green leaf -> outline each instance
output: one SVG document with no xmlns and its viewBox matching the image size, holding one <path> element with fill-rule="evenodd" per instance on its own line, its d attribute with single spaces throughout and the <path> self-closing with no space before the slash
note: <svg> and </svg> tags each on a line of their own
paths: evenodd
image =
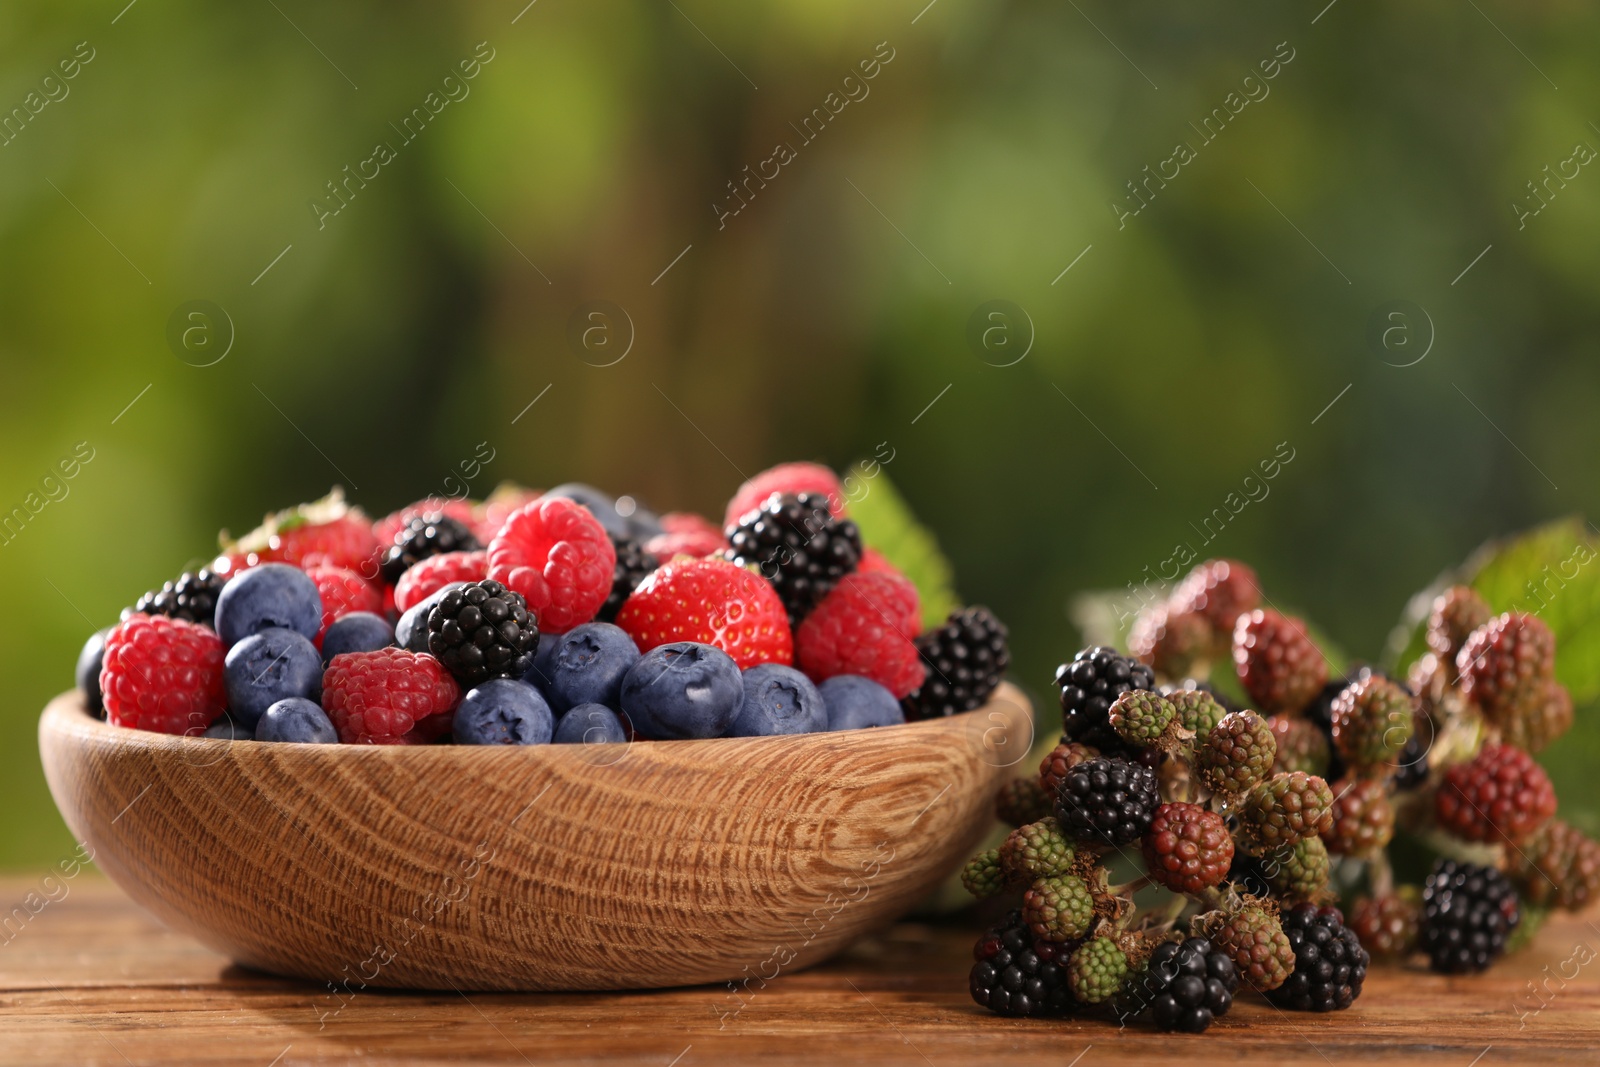
<svg viewBox="0 0 1600 1067">
<path fill-rule="evenodd" d="M 853 486 L 848 504 L 849 515 L 859 526 L 864 544 L 877 550 L 915 585 L 919 593 L 923 626 L 928 629 L 943 624 L 950 612 L 959 607 L 961 602 L 954 588 L 952 567 L 942 552 L 934 535 L 917 521 L 906 502 L 878 464 L 864 461 L 850 468 L 845 484 Z M 868 477 L 867 470 L 876 470 Z"/>
</svg>

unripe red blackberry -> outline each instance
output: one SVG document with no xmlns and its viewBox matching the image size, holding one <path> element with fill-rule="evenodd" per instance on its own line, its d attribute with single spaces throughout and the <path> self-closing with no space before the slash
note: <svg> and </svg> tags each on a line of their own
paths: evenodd
<svg viewBox="0 0 1600 1067">
<path fill-rule="evenodd" d="M 1350 925 L 1356 932 L 1363 946 L 1377 959 L 1402 960 L 1418 948 L 1422 904 L 1420 889 L 1415 886 L 1403 886 L 1394 893 L 1373 898 L 1367 897 L 1359 898 L 1353 907 Z"/>
<path fill-rule="evenodd" d="M 1111 726 L 1124 741 L 1137 748 L 1150 747 L 1163 736 L 1176 714 L 1174 705 L 1158 692 L 1134 690 L 1122 694 L 1111 704 L 1108 716 Z"/>
<path fill-rule="evenodd" d="M 1310 637 L 1303 621 L 1282 615 L 1275 611 L 1259 609 L 1239 617 L 1233 636 L 1233 656 L 1238 677 L 1246 690 L 1264 711 L 1271 713 L 1291 713 L 1299 711 L 1313 700 L 1327 680 L 1327 665 L 1322 654 Z"/>
<path fill-rule="evenodd" d="M 1466 840 L 1490 843 L 1517 842 L 1529 836 L 1556 812 L 1556 794 L 1547 773 L 1525 752 L 1509 745 L 1486 744 L 1472 761 L 1448 768 L 1435 798 L 1435 817 L 1442 828 Z"/>
<path fill-rule="evenodd" d="M 1196 767 L 1203 781 L 1216 792 L 1228 794 L 1243 793 L 1259 782 L 1270 772 L 1276 757 L 1276 743 L 1270 725 L 1253 711 L 1241 711 L 1225 715 L 1210 732 L 1206 742 L 1196 751 Z"/>
<path fill-rule="evenodd" d="M 1567 731 L 1573 723 L 1573 702 L 1569 691 L 1552 677 L 1542 681 L 1525 700 L 1518 714 L 1509 717 L 1501 726 L 1503 737 L 1507 742 L 1530 752 L 1539 752 Z"/>
<path fill-rule="evenodd" d="M 1276 896 L 1288 901 L 1300 902 L 1317 900 L 1325 893 L 1330 873 L 1330 863 L 1327 849 L 1321 838 L 1311 835 L 1291 845 L 1281 845 L 1260 856 L 1257 862 L 1264 878 Z"/>
<path fill-rule="evenodd" d="M 1062 741 L 1045 758 L 1041 763 L 1039 781 L 1043 791 L 1051 797 L 1055 795 L 1070 769 L 1080 763 L 1098 756 L 1099 752 L 1092 747 L 1075 742 Z"/>
<path fill-rule="evenodd" d="M 1205 743 L 1214 727 L 1228 712 L 1228 708 L 1221 703 L 1214 694 L 1206 690 L 1191 688 L 1181 688 L 1165 694 L 1175 709 L 1176 719 L 1180 726 L 1194 733 L 1193 746 L 1197 748 Z"/>
<path fill-rule="evenodd" d="M 1294 968 L 1295 953 L 1281 925 L 1275 904 L 1248 898 L 1233 910 L 1213 912 L 1197 917 L 1191 925 L 1192 931 L 1210 939 L 1212 944 L 1226 953 L 1246 984 L 1262 993 L 1275 989 L 1285 981 Z"/>
<path fill-rule="evenodd" d="M 1326 777 L 1330 761 L 1330 747 L 1327 735 L 1311 720 L 1297 716 L 1277 715 L 1269 719 L 1276 744 L 1276 757 L 1272 770 L 1276 772 L 1300 771 Z"/>
<path fill-rule="evenodd" d="M 1065 837 L 1055 817 L 1046 817 L 1012 831 L 998 849 L 998 861 L 1006 873 L 1015 880 L 1025 882 L 1041 877 L 1066 873 L 1071 868 L 1076 853 L 1071 842 Z"/>
<path fill-rule="evenodd" d="M 1381 675 L 1373 673 L 1359 678 L 1337 696 L 1331 706 L 1333 741 L 1347 767 L 1361 774 L 1381 775 L 1392 771 L 1414 732 L 1416 708 L 1415 698 L 1402 686 Z"/>
<path fill-rule="evenodd" d="M 1560 819 L 1552 819 L 1520 848 L 1507 850 L 1508 874 L 1525 899 L 1537 906 L 1557 907 L 1579 912 L 1600 897 L 1600 844 Z"/>
<path fill-rule="evenodd" d="M 959 876 L 965 889 L 980 901 L 997 895 L 1005 889 L 1009 880 L 999 861 L 999 849 L 990 849 L 975 855 L 963 868 Z"/>
<path fill-rule="evenodd" d="M 1530 704 L 1541 699 L 1540 684 L 1554 675 L 1555 639 L 1548 626 L 1536 616 L 1514 612 L 1501 615 L 1473 631 L 1457 654 L 1457 669 L 1460 675 L 1462 694 L 1479 706 L 1489 721 L 1504 730 L 1515 720 L 1528 712 Z"/>
<path fill-rule="evenodd" d="M 1210 623 L 1222 642 L 1228 641 L 1240 616 L 1257 608 L 1262 600 L 1257 575 L 1252 568 L 1236 560 L 1214 559 L 1197 565 L 1175 588 L 1169 602 L 1172 612 L 1199 614 Z M 1219 654 L 1227 652 L 1225 647 L 1218 650 Z"/>
<path fill-rule="evenodd" d="M 1009 781 L 1002 786 L 996 798 L 996 815 L 999 820 L 1013 827 L 1018 827 L 1050 815 L 1053 809 L 1053 795 L 1046 792 L 1038 777 L 1020 777 Z"/>
<path fill-rule="evenodd" d="M 1195 612 L 1172 612 L 1165 603 L 1148 606 L 1136 619 L 1127 639 L 1130 653 L 1165 677 L 1176 678 L 1187 674 L 1195 667 L 1212 659 L 1217 652 L 1218 638 L 1216 629 L 1206 617 Z"/>
<path fill-rule="evenodd" d="M 1429 649 L 1438 657 L 1440 662 L 1448 664 L 1453 680 L 1455 658 L 1471 633 L 1490 621 L 1493 612 L 1486 600 L 1472 587 L 1458 585 L 1448 589 L 1435 599 L 1427 624 L 1426 638 Z"/>
<path fill-rule="evenodd" d="M 1363 857 L 1373 856 L 1387 846 L 1394 834 L 1395 813 L 1383 782 L 1368 778 L 1351 778 L 1333 785 L 1332 827 L 1321 836 L 1329 851 L 1336 854 Z"/>
<path fill-rule="evenodd" d="M 1193 803 L 1172 802 L 1158 808 L 1142 841 L 1142 851 L 1148 873 L 1154 881 L 1175 892 L 1196 895 L 1209 887 L 1220 884 L 1226 878 L 1234 853 L 1234 844 L 1223 817 Z"/>
<path fill-rule="evenodd" d="M 1073 875 L 1061 874 L 1036 879 L 1024 894 L 1022 914 L 1034 935 L 1044 941 L 1059 944 L 1075 940 L 1087 933 L 1094 917 L 1094 903 L 1089 887 L 1083 879 Z"/>
<path fill-rule="evenodd" d="M 1241 828 L 1249 840 L 1261 850 L 1272 849 L 1285 844 L 1293 844 L 1307 837 L 1319 836 L 1331 829 L 1333 795 L 1327 783 L 1320 777 L 1294 772 L 1276 775 L 1251 787 L 1240 812 Z"/>
</svg>

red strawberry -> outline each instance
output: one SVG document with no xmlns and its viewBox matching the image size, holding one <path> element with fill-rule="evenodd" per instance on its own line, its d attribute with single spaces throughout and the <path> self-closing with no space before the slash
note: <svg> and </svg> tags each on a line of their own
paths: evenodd
<svg viewBox="0 0 1600 1067">
<path fill-rule="evenodd" d="M 785 609 L 774 588 L 754 573 L 722 559 L 674 559 L 648 575 L 621 607 L 615 623 L 631 635 L 642 652 L 670 642 L 693 641 L 712 645 L 729 654 L 741 669 L 765 662 L 792 664 L 793 640 Z"/>
<path fill-rule="evenodd" d="M 344 743 L 361 744 L 403 744 L 424 742 L 448 729 L 450 718 L 461 696 L 457 683 L 434 656 L 387 647 L 376 651 L 345 653 L 335 656 L 323 674 L 323 705 Z"/>
<path fill-rule="evenodd" d="M 321 565 L 306 568 L 306 572 L 317 586 L 323 605 L 321 628 L 313 643 L 320 649 L 323 635 L 332 622 L 349 613 L 359 611 L 379 613 L 383 610 L 384 597 L 377 586 L 363 578 L 353 570 L 331 566 Z"/>
<path fill-rule="evenodd" d="M 817 683 L 839 674 L 858 674 L 879 682 L 900 699 L 918 688 L 924 680 L 925 667 L 912 640 L 918 622 L 917 592 L 908 580 L 887 573 L 858 571 L 844 577 L 801 624 L 795 639 L 800 666 Z"/>
<path fill-rule="evenodd" d="M 841 485 L 836 474 L 826 466 L 813 463 L 795 462 L 778 465 L 756 475 L 741 485 L 728 504 L 725 517 L 725 526 L 733 526 L 749 511 L 757 508 L 775 493 L 782 494 L 818 493 L 828 496 L 830 511 L 835 518 L 845 514 L 845 501 Z"/>
<path fill-rule="evenodd" d="M 488 577 L 488 557 L 485 551 L 443 553 L 423 559 L 405 571 L 394 588 L 393 605 L 397 611 L 403 612 L 444 586 L 456 582 L 476 582 Z"/>
<path fill-rule="evenodd" d="M 100 678 L 107 719 L 111 724 L 172 734 L 200 735 L 223 712 L 226 702 L 224 679 L 224 650 L 221 640 L 209 627 L 163 616 L 132 614 L 111 631 L 106 640 Z"/>
<path fill-rule="evenodd" d="M 530 611 L 535 613 L 541 633 L 561 633 L 594 618 L 612 589 L 616 556 L 614 546 L 599 521 L 585 507 L 569 499 L 544 497 L 513 512 L 488 546 L 489 577 L 523 596 Z"/>
<path fill-rule="evenodd" d="M 271 537 L 263 559 L 300 566 L 320 561 L 360 572 L 364 569 L 371 572 L 378 550 L 378 544 L 366 519 L 357 512 L 353 512 L 327 523 L 305 523 L 283 527 Z"/>
</svg>

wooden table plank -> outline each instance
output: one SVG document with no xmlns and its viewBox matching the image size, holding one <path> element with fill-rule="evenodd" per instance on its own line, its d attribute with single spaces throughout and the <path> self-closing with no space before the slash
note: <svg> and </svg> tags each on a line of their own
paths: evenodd
<svg viewBox="0 0 1600 1067">
<path fill-rule="evenodd" d="M 1417 969 L 1376 969 L 1355 1009 L 1329 1016 L 1286 1014 L 1250 997 L 1204 1036 L 1172 1035 L 1090 1021 L 1021 1021 L 995 1018 L 971 1005 L 964 988 L 973 931 L 904 923 L 812 971 L 780 975 L 739 1002 L 724 988 L 705 987 L 637 994 L 513 995 L 361 992 L 343 1005 L 316 987 L 246 971 L 150 920 L 108 882 L 88 873 L 69 883 L 67 895 L 0 932 L 0 1064 L 221 1065 L 256 1067 L 349 1063 L 640 1064 L 682 1067 L 721 1062 L 775 1065 L 851 1062 L 913 1065 L 1000 1062 L 1064 1067 L 1083 1051 L 1082 1065 L 1184 1061 L 1313 1065 L 1373 1061 L 1404 1064 L 1600 1063 L 1600 924 L 1565 915 L 1548 923 L 1534 946 L 1481 978 L 1442 978 Z M 39 879 L 0 878 L 0 901 L 23 901 Z"/>
</svg>

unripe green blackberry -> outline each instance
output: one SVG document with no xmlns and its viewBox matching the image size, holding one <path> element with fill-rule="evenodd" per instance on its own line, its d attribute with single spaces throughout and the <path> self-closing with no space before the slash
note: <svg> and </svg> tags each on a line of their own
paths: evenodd
<svg viewBox="0 0 1600 1067">
<path fill-rule="evenodd" d="M 1160 739 L 1175 716 L 1176 710 L 1172 703 L 1158 692 L 1143 690 L 1131 690 L 1120 695 L 1112 704 L 1109 713 L 1109 720 L 1112 727 L 1125 741 L 1139 748 L 1148 747 Z"/>
<path fill-rule="evenodd" d="M 1128 957 L 1111 937 L 1096 937 L 1084 943 L 1072 953 L 1067 967 L 1069 986 L 1076 1001 L 1085 1004 L 1097 1004 L 1108 1000 L 1118 992 L 1129 970 Z"/>
<path fill-rule="evenodd" d="M 1276 757 L 1273 767 L 1273 772 L 1287 772 L 1300 771 L 1326 777 L 1330 767 L 1330 747 L 1327 735 L 1309 718 L 1279 715 L 1269 718 L 1276 744 Z"/>
<path fill-rule="evenodd" d="M 1050 815 L 1053 809 L 1053 797 L 1047 793 L 1037 777 L 1023 777 L 1011 780 L 1002 786 L 996 798 L 996 815 L 999 820 L 1013 827 L 1018 827 Z"/>
<path fill-rule="evenodd" d="M 1008 875 L 1020 881 L 1024 881 L 1066 873 L 1071 867 L 1075 857 L 1074 845 L 1064 836 L 1057 820 L 1052 816 L 1025 825 L 1013 831 L 998 848 L 998 861 Z"/>
<path fill-rule="evenodd" d="M 1398 758 L 1413 734 L 1416 709 L 1415 699 L 1405 688 L 1374 672 L 1354 682 L 1334 699 L 1331 710 L 1333 741 L 1346 765 L 1359 773 L 1379 775 L 1392 771 Z"/>
<path fill-rule="evenodd" d="M 1295 844 L 1279 846 L 1259 858 L 1259 865 L 1268 883 L 1276 893 L 1291 901 L 1315 901 L 1327 887 L 1330 871 L 1328 851 L 1320 837 L 1306 837 Z"/>
<path fill-rule="evenodd" d="M 1259 782 L 1270 772 L 1276 756 L 1276 742 L 1268 723 L 1253 711 L 1240 711 L 1225 715 L 1210 732 L 1206 742 L 1196 753 L 1196 764 L 1201 777 L 1211 789 L 1219 793 L 1234 794 L 1243 793 Z"/>
<path fill-rule="evenodd" d="M 1263 993 L 1281 986 L 1293 970 L 1296 961 L 1293 948 L 1281 925 L 1275 905 L 1247 897 L 1242 905 L 1228 912 L 1212 912 L 1198 917 L 1191 925 L 1192 931 L 1210 939 L 1213 944 L 1227 954 L 1245 983 Z"/>
<path fill-rule="evenodd" d="M 1241 827 L 1249 841 L 1260 851 L 1294 844 L 1305 838 L 1331 831 L 1333 795 L 1327 783 L 1319 777 L 1299 772 L 1275 775 L 1251 788 L 1240 811 Z"/>
<path fill-rule="evenodd" d="M 1035 935 L 1043 940 L 1055 943 L 1065 943 L 1081 937 L 1088 931 L 1094 919 L 1094 901 L 1087 883 L 1077 876 L 1062 874 L 1037 878 L 1023 896 L 1022 916 Z"/>
<path fill-rule="evenodd" d="M 963 886 L 975 897 L 980 900 L 998 895 L 1007 885 L 1008 879 L 999 862 L 999 849 L 993 848 L 976 855 L 965 865 L 960 875 Z"/>
<path fill-rule="evenodd" d="M 1216 724 L 1228 714 L 1228 710 L 1208 691 L 1194 689 L 1181 689 L 1166 695 L 1172 704 L 1179 725 L 1195 734 L 1193 744 L 1196 748 L 1204 745 Z"/>
</svg>

